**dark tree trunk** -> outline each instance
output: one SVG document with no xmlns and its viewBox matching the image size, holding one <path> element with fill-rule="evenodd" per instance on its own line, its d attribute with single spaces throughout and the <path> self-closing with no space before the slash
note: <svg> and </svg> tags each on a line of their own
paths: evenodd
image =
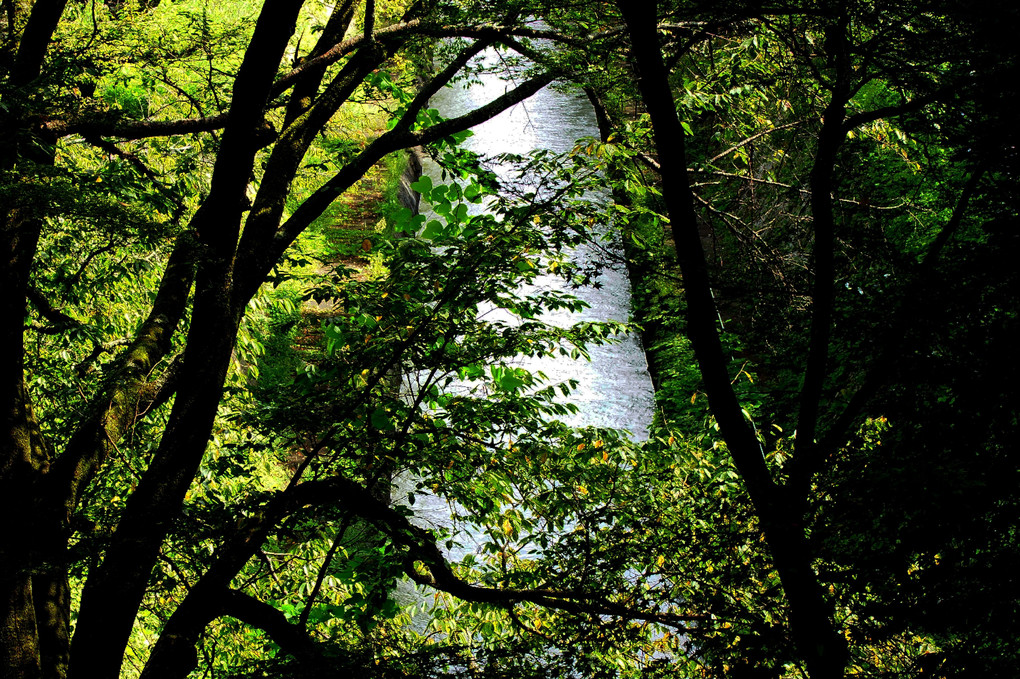
<svg viewBox="0 0 1020 679">
<path fill-rule="evenodd" d="M 0 359 L 0 513 L 6 526 L 0 536 L 0 651 L 0 677 L 60 677 L 66 660 L 67 602 L 66 581 L 49 577 L 53 573 L 45 568 L 41 571 L 39 543 L 59 544 L 60 532 L 41 532 L 38 491 L 50 461 L 46 446 L 36 421 L 24 375 L 24 326 L 29 279 L 43 224 L 39 217 L 29 213 L 30 206 L 0 203 Z M 22 10 L 29 13 L 17 49 L 0 65 L 7 69 L 7 85 L 16 92 L 38 78 L 52 36 L 66 4 L 66 0 L 39 0 L 31 5 L 11 4 L 5 8 L 11 26 L 20 21 Z M 14 95 L 0 119 L 4 138 L 0 142 L 0 170 L 11 171 L 23 162 L 53 163 L 52 146 L 47 139 L 38 138 Z"/>
<path fill-rule="evenodd" d="M 687 176 L 684 131 L 680 123 L 659 46 L 655 3 L 619 2 L 630 36 L 640 91 L 653 125 L 655 147 L 660 160 L 663 191 L 681 271 L 687 305 L 687 334 L 691 340 L 711 408 L 758 515 L 787 598 L 792 636 L 812 679 L 832 679 L 843 676 L 847 655 L 846 641 L 836 631 L 831 609 L 811 568 L 811 556 L 802 527 L 803 508 L 797 499 L 788 497 L 773 482 L 764 461 L 761 445 L 743 414 L 730 382 L 727 359 L 715 326 L 716 317 L 707 265 L 699 234 L 694 198 Z"/>
<path fill-rule="evenodd" d="M 31 490 L 41 475 L 47 461 L 34 432 L 36 428 L 24 382 L 22 352 L 28 268 L 35 251 L 38 235 L 38 228 L 20 223 L 11 211 L 5 211 L 7 219 L 2 232 L 3 263 L 0 267 L 0 318 L 4 319 L 0 333 L 0 409 L 0 512 L 5 526 L 0 536 L 0 639 L 0 676 L 39 676 L 38 633 L 32 594 L 32 511 L 25 511 L 34 505 Z"/>
<path fill-rule="evenodd" d="M 294 29 L 301 3 L 288 0 L 267 0 L 234 85 L 229 122 L 213 174 L 210 194 L 191 222 L 201 246 L 194 305 L 179 388 L 159 449 L 129 502 L 101 566 L 90 577 L 83 592 L 80 615 L 72 646 L 71 675 L 77 677 L 117 678 L 131 630 L 160 549 L 202 459 L 217 412 L 241 314 L 232 303 L 234 259 L 245 192 L 259 145 L 258 135 L 280 59 Z"/>
</svg>

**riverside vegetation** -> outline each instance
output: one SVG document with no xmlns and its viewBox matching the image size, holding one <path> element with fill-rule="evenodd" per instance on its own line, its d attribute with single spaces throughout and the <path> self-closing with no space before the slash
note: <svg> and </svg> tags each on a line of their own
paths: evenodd
<svg viewBox="0 0 1020 679">
<path fill-rule="evenodd" d="M 0 16 L 0 517 L 0 677 L 256 677 L 260 676 L 903 677 L 1010 676 L 1018 671 L 1018 628 L 1017 271 L 1017 8 L 1008 2 L 574 2 L 547 0 L 140 1 L 10 0 Z M 637 444 L 618 431 L 564 425 L 571 388 L 516 366 L 519 355 L 575 356 L 633 327 L 618 322 L 547 326 L 541 312 L 581 308 L 573 296 L 521 286 L 547 273 L 592 286 L 600 273 L 569 260 L 572 246 L 595 239 L 601 223 L 625 233 L 642 327 L 656 368 L 658 414 L 648 441 Z M 560 155 L 502 156 L 537 189 L 508 195 L 482 159 L 460 148 L 470 129 L 549 85 L 584 92 L 597 112 L 601 134 Z M 477 56 L 495 48 L 509 74 L 504 95 L 448 120 L 427 105 L 432 94 L 487 67 Z M 410 147 L 423 147 L 455 182 L 416 181 L 435 218 L 396 204 L 375 210 L 380 175 L 395 177 Z M 413 517 L 418 493 L 447 498 L 458 513 L 448 528 L 424 529 Z M 454 562 L 448 557 L 467 528 L 483 548 Z M 586 187 L 610 185 L 611 206 L 584 200 Z M 419 588 L 418 604 L 396 602 L 398 581 Z M 391 500 L 390 480 L 400 473 L 418 483 Z M 503 309 L 516 323 L 479 318 L 478 309 Z"/>
</svg>

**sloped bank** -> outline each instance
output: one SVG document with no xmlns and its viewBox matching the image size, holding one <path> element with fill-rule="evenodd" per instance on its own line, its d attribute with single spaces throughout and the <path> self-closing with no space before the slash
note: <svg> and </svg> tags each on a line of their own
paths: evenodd
<svg viewBox="0 0 1020 679">
<path fill-rule="evenodd" d="M 684 320 L 686 312 L 681 276 L 668 235 L 660 224 L 645 219 L 627 225 L 622 239 L 628 272 L 631 281 L 633 319 L 640 326 L 642 344 L 655 392 L 656 405 L 653 428 L 689 426 L 703 422 L 707 414 L 707 399 L 699 392 L 700 376 L 690 342 L 686 337 Z"/>
</svg>

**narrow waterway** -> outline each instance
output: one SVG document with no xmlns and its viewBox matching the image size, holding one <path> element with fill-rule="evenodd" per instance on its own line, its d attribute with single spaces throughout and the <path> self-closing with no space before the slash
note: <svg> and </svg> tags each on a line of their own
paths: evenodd
<svg viewBox="0 0 1020 679">
<path fill-rule="evenodd" d="M 522 362 L 523 367 L 544 371 L 554 382 L 574 378 L 580 385 L 570 398 L 581 409 L 573 424 L 630 430 L 637 441 L 646 438 L 653 407 L 653 390 L 644 353 L 637 337 L 632 334 L 619 343 L 592 348 L 590 362 L 561 358 Z M 464 146 L 488 158 L 503 153 L 526 154 L 532 150 L 545 149 L 558 153 L 571 150 L 579 138 L 599 136 L 594 111 L 585 96 L 547 87 L 523 103 L 475 128 Z M 629 320 L 632 292 L 626 268 L 621 261 L 611 261 L 601 249 L 581 246 L 574 255 L 591 263 L 597 258 L 604 266 L 599 288 L 587 287 L 570 291 L 590 306 L 580 314 L 563 313 L 544 317 L 544 321 L 565 325 L 582 321 Z M 432 99 L 432 105 L 448 118 L 463 113 L 502 95 L 512 85 L 497 74 L 484 74 L 468 87 L 446 88 Z M 539 286 L 566 290 L 566 283 L 558 277 L 546 276 L 535 283 Z M 494 164 L 490 166 L 504 182 L 511 182 L 510 167 Z M 491 63 L 499 56 L 492 52 L 484 55 Z M 608 196 L 591 196 L 591 200 L 608 200 Z"/>
<path fill-rule="evenodd" d="M 575 379 L 579 384 L 568 398 L 579 410 L 570 423 L 579 426 L 594 426 L 627 430 L 638 441 L 646 438 L 653 411 L 653 389 L 644 352 L 636 335 L 628 335 L 617 343 L 591 347 L 590 361 L 574 360 L 564 357 L 537 359 L 521 358 L 518 365 L 530 370 L 544 372 L 553 383 Z M 486 158 L 505 153 L 526 154 L 533 150 L 546 149 L 557 153 L 571 150 L 579 138 L 599 136 L 594 111 L 585 96 L 547 87 L 526 101 L 474 129 L 464 146 Z M 565 281 L 555 276 L 543 276 L 533 285 L 571 292 L 590 306 L 580 313 L 559 312 L 542 317 L 544 321 L 562 326 L 583 321 L 628 321 L 630 313 L 631 290 L 626 268 L 619 257 L 608 253 L 604 247 L 578 247 L 573 256 L 589 264 L 599 260 L 603 265 L 599 286 L 568 290 Z M 446 88 L 432 99 L 431 105 L 447 117 L 453 117 L 494 99 L 513 86 L 497 73 L 481 74 L 470 86 Z M 414 508 L 416 518 L 422 525 L 449 526 L 450 509 L 440 497 L 420 497 Z M 509 166 L 493 163 L 488 165 L 504 183 L 514 180 Z M 471 536 L 460 534 L 462 547 L 451 552 L 450 557 L 457 559 L 473 547 Z M 441 180 L 440 168 L 426 160 L 425 171 L 438 184 Z M 499 58 L 493 51 L 482 56 L 494 65 Z M 593 195 L 590 200 L 608 200 L 608 196 Z"/>
</svg>

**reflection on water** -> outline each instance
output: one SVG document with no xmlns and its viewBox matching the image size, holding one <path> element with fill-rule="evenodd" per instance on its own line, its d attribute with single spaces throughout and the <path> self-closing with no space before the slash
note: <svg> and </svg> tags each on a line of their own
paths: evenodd
<svg viewBox="0 0 1020 679">
<path fill-rule="evenodd" d="M 565 358 L 521 359 L 521 367 L 544 372 L 553 383 L 576 378 L 578 386 L 569 399 L 580 408 L 573 425 L 628 429 L 638 441 L 646 438 L 653 411 L 653 391 L 644 353 L 636 336 L 627 336 L 621 343 L 591 348 L 591 362 Z M 547 87 L 526 101 L 475 128 L 464 145 L 474 152 L 488 156 L 504 153 L 524 154 L 537 149 L 565 152 L 573 148 L 578 138 L 599 136 L 593 110 L 585 97 Z M 600 257 L 605 265 L 597 288 L 587 287 L 571 292 L 591 306 L 580 314 L 560 312 L 542 317 L 547 322 L 564 325 L 583 321 L 627 321 L 630 313 L 631 288 L 623 263 L 609 261 L 599 249 L 583 248 L 576 254 L 589 260 Z M 468 87 L 446 88 L 433 98 L 431 104 L 447 117 L 460 115 L 500 96 L 515 85 L 494 74 L 483 74 Z M 565 282 L 557 277 L 543 276 L 534 285 L 566 291 Z M 496 164 L 491 167 L 503 181 L 509 181 L 510 168 Z M 433 163 L 425 169 L 438 183 L 440 174 Z M 490 51 L 485 58 L 492 64 L 500 57 Z"/>
<path fill-rule="evenodd" d="M 578 385 L 567 399 L 578 407 L 578 413 L 568 420 L 570 424 L 630 430 L 634 439 L 645 440 L 653 411 L 653 388 L 638 336 L 627 335 L 617 343 L 590 347 L 590 361 L 565 357 L 519 358 L 518 366 L 544 373 L 552 383 L 576 380 Z M 595 114 L 585 97 L 547 87 L 526 101 L 475 128 L 463 146 L 488 158 L 503 153 L 525 154 L 542 148 L 557 153 L 570 151 L 578 138 L 598 136 Z M 573 255 L 589 264 L 599 261 L 603 264 L 598 286 L 569 290 L 563 279 L 545 274 L 534 282 L 534 289 L 553 289 L 572 293 L 590 306 L 581 313 L 559 311 L 542 316 L 545 322 L 563 326 L 583 321 L 628 321 L 630 312 L 631 289 L 626 269 L 621 261 L 610 261 L 603 249 L 581 246 Z M 448 118 L 465 113 L 500 96 L 515 85 L 496 74 L 483 74 L 467 87 L 448 87 L 432 98 L 431 105 Z M 450 527 L 451 511 L 445 500 L 428 494 L 417 494 L 413 520 L 425 527 Z M 458 545 L 448 555 L 456 561 L 479 546 L 471 532 L 458 531 Z M 395 480 L 394 497 L 400 502 L 416 484 L 409 478 Z M 511 183 L 511 167 L 494 162 L 488 165 L 504 183 Z M 426 159 L 425 171 L 437 184 L 443 181 L 439 167 Z M 483 57 L 491 61 L 499 58 L 490 51 Z M 501 315 L 498 319 L 511 324 L 514 319 Z M 606 196 L 591 196 L 590 200 L 604 200 Z M 428 213 L 428 206 L 423 200 L 422 211 Z"/>
<path fill-rule="evenodd" d="M 578 383 L 568 400 L 578 406 L 578 413 L 570 420 L 570 424 L 630 430 L 634 439 L 645 440 L 653 411 L 653 388 L 638 336 L 628 335 L 615 344 L 590 347 L 590 361 L 565 357 L 520 358 L 519 366 L 544 373 L 553 384 L 573 379 Z M 533 97 L 477 127 L 463 145 L 484 157 L 505 153 L 526 154 L 532 150 L 545 149 L 558 153 L 571 150 L 579 138 L 599 136 L 594 113 L 586 97 L 545 87 Z M 582 313 L 561 311 L 545 315 L 543 321 L 563 326 L 582 321 L 628 321 L 630 313 L 631 289 L 625 266 L 620 261 L 610 261 L 600 248 L 580 247 L 574 257 L 604 264 L 598 288 L 588 287 L 570 291 L 561 278 L 546 275 L 536 280 L 533 286 L 570 292 L 590 305 Z M 483 74 L 468 87 L 446 88 L 432 99 L 431 105 L 449 118 L 466 112 L 497 97 L 515 85 L 494 74 Z M 450 527 L 452 511 L 445 500 L 430 494 L 416 494 L 413 521 L 424 527 Z M 456 561 L 471 552 L 477 552 L 484 537 L 461 529 L 448 556 Z M 393 497 L 401 502 L 416 485 L 411 478 L 395 479 Z M 409 603 L 418 599 L 408 583 L 402 583 L 395 594 Z M 489 166 L 503 182 L 510 182 L 510 167 L 494 162 Z M 441 182 L 440 169 L 426 160 L 425 171 L 437 183 Z M 413 625 L 423 632 L 429 616 L 418 616 Z M 498 58 L 492 51 L 484 56 L 491 62 Z M 592 196 L 592 200 L 605 200 L 605 196 Z"/>
</svg>

